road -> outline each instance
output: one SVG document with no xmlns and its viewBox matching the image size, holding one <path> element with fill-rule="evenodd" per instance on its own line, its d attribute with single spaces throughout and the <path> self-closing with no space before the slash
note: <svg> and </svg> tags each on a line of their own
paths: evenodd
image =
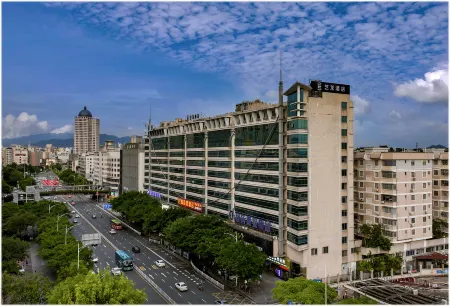
<svg viewBox="0 0 450 306">
<path fill-rule="evenodd" d="M 109 239 L 114 245 L 132 255 L 136 266 L 145 273 L 177 304 L 214 304 L 217 299 L 216 295 L 224 291 L 203 280 L 204 291 L 200 291 L 197 286 L 202 280 L 197 276 L 189 265 L 165 252 L 158 248 L 154 248 L 146 239 L 129 230 L 122 230 L 113 235 L 109 234 L 110 224 L 111 217 L 85 195 L 73 195 L 72 200 L 76 202 L 74 209 L 87 219 L 94 226 L 96 230 Z M 114 259 L 114 251 L 106 242 L 102 242 L 102 246 L 98 246 L 95 251 L 99 258 L 98 267 L 105 267 L 108 262 L 110 266 L 115 266 Z M 80 224 L 74 233 L 79 231 L 85 233 L 95 233 L 88 226 L 86 221 L 80 218 Z M 186 283 L 188 287 L 188 291 L 180 292 L 176 289 L 175 283 L 182 282 Z M 162 258 L 166 263 L 166 267 L 162 268 L 157 267 L 154 262 Z M 132 253 L 131 248 L 136 245 L 140 247 L 141 253 Z M 126 272 L 126 276 L 134 274 L 143 281 L 135 271 Z M 65 201 L 71 200 L 66 196 L 58 196 L 58 199 Z M 98 218 L 92 219 L 94 213 Z"/>
</svg>

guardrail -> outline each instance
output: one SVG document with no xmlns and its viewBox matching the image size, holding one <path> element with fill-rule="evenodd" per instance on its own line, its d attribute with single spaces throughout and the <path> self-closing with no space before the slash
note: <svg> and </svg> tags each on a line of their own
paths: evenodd
<svg viewBox="0 0 450 306">
<path fill-rule="evenodd" d="M 158 293 L 162 296 L 171 304 L 176 304 L 174 300 L 173 300 L 158 286 L 142 271 L 138 268 L 139 267 L 134 266 L 135 271 L 149 283 L 153 286 Z"/>
<path fill-rule="evenodd" d="M 223 290 L 224 290 L 224 285 L 206 274 L 196 267 L 192 261 L 190 261 L 191 265 L 195 271 L 201 275 L 210 282 L 212 283 Z"/>
<path fill-rule="evenodd" d="M 136 230 L 122 220 L 121 220 L 116 216 L 110 212 L 104 209 L 103 208 L 100 204 L 98 206 L 111 216 L 115 218 L 120 220 L 124 226 L 125 225 L 128 228 L 136 233 L 141 236 L 142 234 L 142 233 Z"/>
</svg>

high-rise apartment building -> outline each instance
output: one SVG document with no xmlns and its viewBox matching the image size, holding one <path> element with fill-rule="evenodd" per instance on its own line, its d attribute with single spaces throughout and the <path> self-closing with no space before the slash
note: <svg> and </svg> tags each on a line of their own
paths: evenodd
<svg viewBox="0 0 450 306">
<path fill-rule="evenodd" d="M 360 152 L 355 153 L 354 193 L 355 219 L 357 227 L 363 224 L 384 224 L 384 234 L 389 237 L 394 245 L 412 241 L 432 238 L 432 166 L 434 157 L 434 153 L 408 151 L 402 152 L 390 152 L 388 147 L 381 147 L 377 148 L 367 148 Z"/>
<path fill-rule="evenodd" d="M 172 122 L 162 122 L 159 127 L 149 126 L 148 136 L 145 140 L 148 175 L 145 186 L 151 194 L 170 204 L 186 207 L 198 212 L 220 215 L 234 224 L 246 225 L 234 228 L 254 237 L 254 241 L 269 255 L 279 258 L 280 268 L 277 273 L 302 274 L 309 278 L 323 278 L 327 275 L 347 274 L 351 270 L 355 270 L 359 247 L 354 240 L 353 209 L 353 105 L 350 99 L 350 86 L 313 81 L 308 85 L 297 82 L 284 92 L 288 103 L 268 104 L 258 101 L 238 103 L 234 112 L 207 118 L 196 115 L 188 116 L 187 120 L 176 119 Z M 282 83 L 280 82 L 280 101 L 283 97 Z"/>
<path fill-rule="evenodd" d="M 19 147 L 15 147 L 13 150 L 13 162 L 19 165 L 22 164 L 28 164 L 28 150 L 25 148 Z"/>
<path fill-rule="evenodd" d="M 83 110 L 79 112 L 78 116 L 74 119 L 74 154 L 80 154 L 88 152 L 98 152 L 99 150 L 100 124 L 100 120 L 96 118 L 93 118 L 91 112 L 87 110 L 86 105 Z"/>
<path fill-rule="evenodd" d="M 433 192 L 432 198 L 433 202 L 433 218 L 440 218 L 448 221 L 448 193 L 449 189 L 448 180 L 449 176 L 448 169 L 448 152 L 444 152 L 443 150 L 437 151 L 434 152 L 433 165 L 432 167 L 433 173 L 432 177 L 433 181 L 432 193 Z"/>
<path fill-rule="evenodd" d="M 101 185 L 110 187 L 114 194 L 118 194 L 119 189 L 120 177 L 120 150 L 114 147 L 114 142 L 107 141 L 103 147 L 100 151 L 94 153 L 89 159 L 91 164 L 93 162 L 93 173 L 92 175 L 93 183 Z M 86 157 L 84 163 L 84 169 L 92 169 L 90 167 L 86 168 Z M 89 154 L 86 156 L 90 156 Z"/>
<path fill-rule="evenodd" d="M 13 148 L 9 147 L 5 147 L 7 148 L 2 148 L 2 165 L 8 165 L 13 163 L 14 162 L 13 155 Z"/>
</svg>

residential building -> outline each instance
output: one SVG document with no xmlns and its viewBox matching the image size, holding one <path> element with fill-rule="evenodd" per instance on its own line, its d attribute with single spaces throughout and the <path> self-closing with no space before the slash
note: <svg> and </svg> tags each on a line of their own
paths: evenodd
<svg viewBox="0 0 450 306">
<path fill-rule="evenodd" d="M 9 147 L 5 147 L 7 148 L 2 148 L 2 164 L 3 166 L 11 164 L 15 161 L 14 160 L 13 156 L 14 156 L 13 152 L 13 148 Z"/>
<path fill-rule="evenodd" d="M 432 192 L 433 192 L 432 198 L 433 202 L 433 218 L 440 218 L 448 221 L 448 195 L 449 189 L 448 180 L 449 176 L 448 169 L 448 152 L 444 152 L 444 150 L 434 150 L 433 154 L 434 154 L 432 170 L 433 172 L 432 176 L 433 182 Z"/>
<path fill-rule="evenodd" d="M 119 189 L 120 177 L 120 150 L 114 147 L 114 142 L 107 141 L 103 147 L 100 151 L 94 153 L 92 157 L 93 169 L 93 183 L 109 187 L 115 195 L 118 194 Z"/>
<path fill-rule="evenodd" d="M 28 164 L 28 150 L 25 148 L 19 147 L 15 147 L 13 150 L 13 162 L 19 165 L 22 164 Z"/>
<path fill-rule="evenodd" d="M 99 151 L 100 124 L 100 120 L 96 118 L 93 118 L 91 113 L 85 106 L 83 110 L 79 112 L 78 116 L 74 120 L 74 154 L 80 154 L 88 152 L 95 152 Z"/>
<path fill-rule="evenodd" d="M 142 143 L 143 138 L 141 137 L 143 136 L 141 136 L 134 135 L 130 137 L 130 143 L 140 143 L 138 144 Z"/>
<path fill-rule="evenodd" d="M 409 151 L 399 152 L 390 152 L 388 147 L 380 147 L 376 148 L 367 148 L 355 153 L 354 193 L 355 217 L 356 227 L 363 224 L 384 224 L 384 234 L 390 238 L 393 244 L 403 244 L 407 242 L 432 238 L 432 173 L 433 153 Z"/>
<path fill-rule="evenodd" d="M 41 164 L 41 157 L 42 153 L 40 150 L 33 148 L 32 147 L 30 151 L 29 149 L 29 158 L 28 163 L 32 166 L 40 166 Z"/>
<path fill-rule="evenodd" d="M 121 151 L 121 157 L 120 159 L 122 164 L 120 176 L 121 180 L 121 191 L 129 191 L 133 190 L 138 191 L 145 191 L 144 185 L 145 155 L 144 145 L 139 143 L 129 143 L 124 145 L 123 149 Z"/>
<path fill-rule="evenodd" d="M 242 231 L 270 256 L 278 257 L 277 262 L 290 262 L 289 267 L 282 263 L 275 273 L 284 274 L 288 269 L 290 277 L 301 274 L 309 278 L 323 278 L 327 275 L 345 274 L 356 269 L 360 243 L 354 241 L 353 196 L 353 104 L 350 99 L 350 86 L 313 81 L 308 85 L 296 82 L 284 93 L 288 102 L 283 102 L 283 87 L 280 81 L 278 104 L 269 104 L 256 100 L 238 104 L 234 112 L 206 118 L 196 114 L 170 122 L 163 122 L 157 127 L 150 125 L 145 141 L 148 175 L 144 188 L 167 203 L 190 208 L 198 212 L 216 214 L 231 220 L 232 225 L 245 223 L 246 227 L 235 226 L 236 230 Z"/>
</svg>

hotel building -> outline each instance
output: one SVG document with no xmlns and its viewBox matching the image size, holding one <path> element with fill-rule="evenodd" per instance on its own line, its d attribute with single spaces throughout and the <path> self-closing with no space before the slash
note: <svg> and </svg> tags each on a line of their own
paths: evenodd
<svg viewBox="0 0 450 306">
<path fill-rule="evenodd" d="M 158 128 L 150 125 L 145 143 L 146 173 L 145 188 L 161 197 L 168 204 L 185 206 L 209 214 L 217 214 L 228 219 L 236 229 L 266 242 L 260 245 L 269 256 L 277 257 L 293 276 L 301 274 L 311 279 L 346 274 L 355 269 L 359 251 L 354 238 L 353 197 L 353 104 L 350 100 L 350 86 L 313 81 L 308 85 L 297 82 L 284 92 L 280 81 L 279 104 L 269 104 L 257 101 L 238 103 L 234 112 L 207 118 L 197 115 L 189 116 L 187 120 L 177 119 L 171 122 L 162 122 Z M 284 94 L 288 102 L 282 102 Z"/>
</svg>

